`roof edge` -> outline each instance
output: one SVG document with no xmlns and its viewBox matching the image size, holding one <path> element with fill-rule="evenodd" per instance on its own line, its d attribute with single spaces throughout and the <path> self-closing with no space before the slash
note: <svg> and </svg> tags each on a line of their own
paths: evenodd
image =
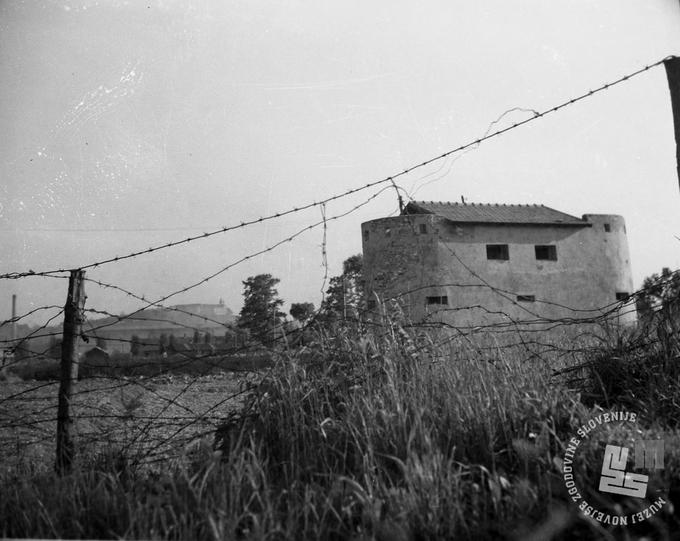
<svg viewBox="0 0 680 541">
<path fill-rule="evenodd" d="M 410 201 L 402 211 L 402 215 L 436 215 L 455 223 L 484 223 L 524 225 L 558 225 L 581 226 L 587 225 L 588 220 L 574 216 L 541 204 L 477 204 L 473 203 Z"/>
</svg>

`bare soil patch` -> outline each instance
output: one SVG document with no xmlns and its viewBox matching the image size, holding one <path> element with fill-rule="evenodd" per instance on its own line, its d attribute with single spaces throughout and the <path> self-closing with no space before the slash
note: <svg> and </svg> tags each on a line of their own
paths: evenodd
<svg viewBox="0 0 680 541">
<path fill-rule="evenodd" d="M 166 375 L 152 378 L 138 377 L 101 377 L 85 379 L 77 383 L 73 403 L 76 421 L 75 426 L 79 456 L 86 460 L 101 454 L 108 455 L 122 451 L 147 463 L 159 462 L 182 454 L 202 439 L 211 438 L 211 433 L 222 420 L 241 403 L 249 378 L 241 374 L 220 372 L 206 376 Z M 34 469 L 52 468 L 54 461 L 57 414 L 57 395 L 59 384 L 55 381 L 15 381 L 0 382 L 0 467 L 6 471 L 22 467 Z"/>
</svg>

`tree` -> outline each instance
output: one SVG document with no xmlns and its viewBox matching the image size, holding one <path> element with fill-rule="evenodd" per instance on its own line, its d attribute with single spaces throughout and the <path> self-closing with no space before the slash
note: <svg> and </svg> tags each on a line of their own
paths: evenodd
<svg viewBox="0 0 680 541">
<path fill-rule="evenodd" d="M 667 319 L 674 323 L 680 318 L 680 273 L 676 272 L 671 272 L 669 268 L 663 268 L 661 275 L 655 273 L 644 280 L 642 288 L 637 295 L 636 302 L 636 307 L 640 320 L 647 325 L 656 315 L 656 319 L 662 318 Z"/>
<path fill-rule="evenodd" d="M 364 297 L 363 286 L 363 259 L 361 254 L 356 254 L 346 259 L 343 263 L 343 274 L 331 278 L 329 284 L 326 295 L 321 307 L 321 311 L 325 319 L 357 320 L 363 302 Z"/>
<path fill-rule="evenodd" d="M 680 353 L 680 271 L 671 272 L 669 268 L 663 268 L 661 275 L 655 274 L 646 278 L 643 283 L 643 289 L 636 294 L 636 306 L 638 313 L 640 328 L 642 332 L 656 338 L 664 354 L 665 361 L 675 363 Z M 665 369 L 670 367 L 666 364 Z"/>
<path fill-rule="evenodd" d="M 292 303 L 289 313 L 296 320 L 303 324 L 312 316 L 315 310 L 314 304 L 309 302 L 305 302 L 303 303 Z"/>
<path fill-rule="evenodd" d="M 238 341 L 238 331 L 230 326 L 226 327 L 224 337 L 225 348 L 236 348 L 238 344 L 237 339 Z"/>
<path fill-rule="evenodd" d="M 50 343 L 48 351 L 48 357 L 55 359 L 60 359 L 61 357 L 62 340 L 57 338 L 55 335 L 50 338 Z"/>
<path fill-rule="evenodd" d="M 15 361 L 22 361 L 30 359 L 32 357 L 33 353 L 29 347 L 30 343 L 28 339 L 24 338 L 14 347 L 13 352 Z M 61 346 L 59 342 L 59 350 Z M 59 357 L 61 354 L 59 352 Z"/>
<path fill-rule="evenodd" d="M 275 337 L 275 332 L 285 314 L 278 309 L 284 303 L 278 296 L 278 292 L 274 287 L 281 281 L 268 274 L 261 274 L 247 278 L 243 283 L 244 287 L 244 304 L 240 312 L 238 326 L 249 331 L 251 338 L 267 345 L 271 344 Z"/>
<path fill-rule="evenodd" d="M 140 352 L 140 339 L 138 335 L 132 335 L 131 340 L 130 348 L 130 352 L 132 356 L 137 356 Z"/>
</svg>

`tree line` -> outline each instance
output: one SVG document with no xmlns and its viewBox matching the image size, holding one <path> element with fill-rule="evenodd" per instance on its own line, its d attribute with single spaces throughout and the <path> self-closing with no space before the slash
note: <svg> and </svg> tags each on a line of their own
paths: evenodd
<svg viewBox="0 0 680 541">
<path fill-rule="evenodd" d="M 292 303 L 289 312 L 298 329 L 308 327 L 312 322 L 328 327 L 340 321 L 356 321 L 364 301 L 363 282 L 363 259 L 360 253 L 346 259 L 343 263 L 342 274 L 331 278 L 320 307 L 317 311 L 312 302 L 300 302 Z M 279 338 L 286 327 L 286 314 L 280 310 L 284 302 L 279 296 L 276 286 L 281 281 L 270 274 L 258 274 L 243 281 L 244 304 L 238 316 L 237 327 L 246 331 L 249 335 L 250 340 L 266 345 L 270 345 Z"/>
<path fill-rule="evenodd" d="M 357 321 L 366 301 L 363 286 L 363 259 L 360 253 L 346 259 L 343 263 L 341 274 L 330 278 L 323 300 L 318 311 L 312 302 L 292 302 L 288 313 L 292 320 L 281 309 L 284 303 L 275 288 L 281 281 L 270 274 L 260 274 L 248 277 L 243 283 L 244 304 L 235 323 L 227 325 L 223 336 L 214 336 L 210 333 L 194 332 L 193 338 L 185 339 L 163 334 L 155 341 L 132 336 L 130 353 L 134 356 L 142 353 L 143 348 L 156 344 L 160 353 L 170 353 L 192 349 L 207 349 L 213 345 L 217 349 L 241 347 L 247 343 L 269 346 L 286 334 L 311 327 L 331 329 L 338 324 Z M 680 273 L 673 273 L 665 267 L 660 274 L 653 274 L 645 279 L 642 288 L 634 297 L 640 327 L 676 335 L 680 330 Z M 53 335 L 44 355 L 58 359 L 61 355 L 61 339 Z M 33 356 L 25 338 L 14 349 L 14 360 L 21 360 Z M 106 350 L 106 339 L 94 336 L 96 346 Z M 659 320 L 664 322 L 665 328 L 659 328 Z"/>
</svg>

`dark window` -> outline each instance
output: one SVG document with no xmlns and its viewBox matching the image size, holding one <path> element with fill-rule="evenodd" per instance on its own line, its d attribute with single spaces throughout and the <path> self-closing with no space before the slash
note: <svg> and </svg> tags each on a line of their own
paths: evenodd
<svg viewBox="0 0 680 541">
<path fill-rule="evenodd" d="M 421 234 L 426 234 L 427 232 L 427 225 L 425 224 L 420 224 L 419 226 L 419 230 Z"/>
<path fill-rule="evenodd" d="M 535 302 L 535 296 L 533 295 L 518 295 L 517 297 L 517 301 L 524 302 Z"/>
<path fill-rule="evenodd" d="M 557 257 L 556 246 L 552 245 L 535 245 L 535 255 L 537 260 L 547 260 L 556 261 Z"/>
<path fill-rule="evenodd" d="M 499 244 L 497 245 L 486 245 L 487 255 L 487 259 L 494 260 L 509 260 L 509 252 L 507 244 Z"/>
<path fill-rule="evenodd" d="M 628 299 L 630 295 L 626 292 L 616 292 L 616 300 L 619 301 L 623 301 Z"/>
<path fill-rule="evenodd" d="M 376 305 L 376 300 L 374 299 L 369 299 L 367 302 L 367 307 L 370 311 L 371 310 L 375 309 Z"/>
<path fill-rule="evenodd" d="M 427 297 L 426 298 L 426 304 L 429 305 L 448 305 L 448 297 L 446 296 L 429 296 Z"/>
<path fill-rule="evenodd" d="M 368 241 L 369 237 L 369 232 L 366 228 L 363 233 L 364 241 Z"/>
<path fill-rule="evenodd" d="M 605 233 L 606 232 L 611 232 L 611 227 L 609 223 L 605 223 L 604 226 Z"/>
</svg>

